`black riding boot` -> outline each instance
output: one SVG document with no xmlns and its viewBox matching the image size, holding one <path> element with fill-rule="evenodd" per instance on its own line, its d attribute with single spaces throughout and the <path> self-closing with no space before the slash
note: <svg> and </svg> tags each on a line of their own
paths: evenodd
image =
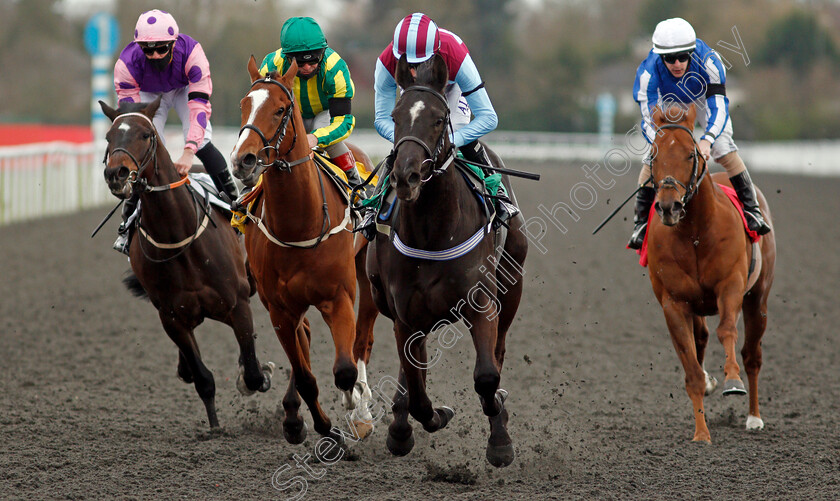
<svg viewBox="0 0 840 501">
<path fill-rule="evenodd" d="M 634 222 L 634 229 L 627 246 L 632 249 L 641 249 L 646 233 L 651 207 L 655 199 L 656 193 L 653 187 L 644 186 L 637 192 L 636 199 Z"/>
<path fill-rule="evenodd" d="M 133 237 L 133 220 L 129 222 L 129 218 L 134 214 L 140 197 L 132 197 L 124 201 L 121 214 L 123 220 L 118 228 L 118 236 L 113 246 L 114 249 L 128 256 L 132 235 Z"/>
<path fill-rule="evenodd" d="M 195 153 L 204 166 L 206 171 L 211 177 L 216 187 L 220 193 L 226 195 L 228 199 L 226 202 L 230 203 L 238 198 L 238 189 L 228 168 L 224 157 L 212 143 L 208 143 Z"/>
<path fill-rule="evenodd" d="M 520 212 L 518 208 L 504 190 L 500 182 L 496 195 L 497 205 L 497 216 L 500 221 L 505 223 Z M 459 148 L 465 159 L 476 164 L 482 164 L 478 166 L 492 166 L 489 156 L 484 145 L 476 140 Z M 493 175 L 495 171 L 482 168 L 486 176 Z"/>
<path fill-rule="evenodd" d="M 742 203 L 748 226 L 750 230 L 755 231 L 761 236 L 770 232 L 771 228 L 762 216 L 757 200 L 756 194 L 750 177 L 747 171 L 745 171 L 729 179 L 738 197 Z"/>
</svg>

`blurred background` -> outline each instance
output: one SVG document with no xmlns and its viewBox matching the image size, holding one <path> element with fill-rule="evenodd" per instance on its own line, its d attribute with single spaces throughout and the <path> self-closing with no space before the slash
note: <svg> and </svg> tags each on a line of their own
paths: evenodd
<svg viewBox="0 0 840 501">
<path fill-rule="evenodd" d="M 625 132 L 639 120 L 631 93 L 635 70 L 650 48 L 650 36 L 658 21 L 679 15 L 693 24 L 698 35 L 731 63 L 727 85 L 736 127 L 736 140 L 776 140 L 834 138 L 840 129 L 840 11 L 840 1 L 757 0 L 692 2 L 683 0 L 471 0 L 414 2 L 395 0 L 0 0 L 0 122 L 83 124 L 90 122 L 91 61 L 83 42 L 84 23 L 97 11 L 111 12 L 120 23 L 119 50 L 130 41 L 138 14 L 157 7 L 173 13 L 182 31 L 201 42 L 209 58 L 213 77 L 213 123 L 222 126 L 239 125 L 238 103 L 249 85 L 245 65 L 250 54 L 259 59 L 279 46 L 279 28 L 289 16 L 308 15 L 320 22 L 332 47 L 348 61 L 357 90 L 354 106 L 359 128 L 372 128 L 372 80 L 375 59 L 388 43 L 397 20 L 420 8 L 442 26 L 460 35 L 471 51 L 500 117 L 500 130 L 595 132 L 597 128 L 596 98 L 604 92 L 613 94 L 618 103 L 614 129 Z M 716 44 L 720 41 L 735 45 L 734 26 L 742 40 L 749 64 L 735 52 Z"/>
<path fill-rule="evenodd" d="M 559 167 L 609 161 L 605 152 L 620 149 L 619 156 L 635 163 L 638 155 L 625 152 L 640 117 L 631 93 L 636 69 L 650 49 L 652 32 L 659 21 L 678 15 L 690 21 L 701 39 L 717 50 L 727 67 L 727 89 L 737 144 L 751 170 L 813 175 L 840 175 L 840 84 L 840 0 L 760 0 L 691 2 L 687 0 L 435 0 L 420 2 L 389 0 L 0 0 L 0 225 L 19 220 L 114 203 L 101 178 L 102 143 L 108 124 L 95 100 L 114 102 L 112 67 L 121 49 L 131 40 L 137 17 L 155 7 L 173 13 L 182 31 L 199 41 L 207 54 L 213 78 L 212 110 L 213 140 L 225 156 L 232 150 L 240 123 L 239 102 L 250 86 L 246 63 L 252 53 L 258 60 L 279 47 L 279 29 L 289 16 L 312 16 L 322 25 L 330 44 L 348 63 L 357 89 L 352 109 L 358 121 L 352 140 L 377 160 L 386 154 L 391 146 L 373 131 L 373 76 L 376 58 L 390 41 L 397 21 L 420 8 L 442 27 L 455 32 L 467 43 L 500 118 L 498 130 L 485 139 L 505 160 L 552 161 Z M 93 58 L 89 52 L 91 24 L 107 16 L 113 51 Z M 164 135 L 170 151 L 179 151 L 184 142 L 173 110 Z"/>
</svg>

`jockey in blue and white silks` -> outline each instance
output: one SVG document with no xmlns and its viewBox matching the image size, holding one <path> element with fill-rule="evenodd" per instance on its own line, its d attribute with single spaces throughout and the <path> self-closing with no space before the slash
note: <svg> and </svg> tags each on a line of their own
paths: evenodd
<svg viewBox="0 0 840 501">
<path fill-rule="evenodd" d="M 739 199 L 743 204 L 749 228 L 763 235 L 772 230 L 764 219 L 759 208 L 752 182 L 732 137 L 733 131 L 725 85 L 726 81 L 725 67 L 717 53 L 696 36 L 693 27 L 682 18 L 671 18 L 658 23 L 652 38 L 652 49 L 637 69 L 633 92 L 634 98 L 639 105 L 642 117 L 641 126 L 646 140 L 651 144 L 656 134 L 651 119 L 651 112 L 656 105 L 665 107 L 671 104 L 694 104 L 698 111 L 698 120 L 704 132 L 698 143 L 698 149 L 707 160 L 711 157 L 725 168 Z M 643 159 L 643 166 L 639 176 L 640 188 L 637 192 L 633 232 L 627 246 L 632 249 L 641 249 L 647 227 L 650 209 L 656 195 L 653 187 L 646 185 L 651 176 L 651 158 L 648 152 Z"/>
</svg>

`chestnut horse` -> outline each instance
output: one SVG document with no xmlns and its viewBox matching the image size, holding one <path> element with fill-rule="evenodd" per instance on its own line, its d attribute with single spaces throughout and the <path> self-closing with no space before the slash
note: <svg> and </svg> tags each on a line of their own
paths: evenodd
<svg viewBox="0 0 840 501">
<path fill-rule="evenodd" d="M 671 338 L 684 369 L 687 392 L 692 402 L 695 420 L 694 441 L 711 442 L 711 437 L 705 420 L 703 394 L 712 392 L 717 382 L 703 369 L 704 355 L 709 335 L 704 316 L 720 314 L 717 335 L 725 350 L 723 395 L 742 395 L 746 393 L 736 355 L 737 323 L 740 313 L 744 312 L 745 340 L 741 353 L 749 382 L 749 412 L 746 429 L 761 429 L 764 425 L 759 413 L 758 392 L 758 377 L 762 362 L 761 340 L 767 323 L 767 302 L 773 280 L 776 250 L 773 232 L 763 236 L 756 246 L 750 242 L 739 212 L 717 183 L 730 186 L 725 172 L 709 176 L 707 164 L 700 154 L 692 133 L 696 111 L 693 104 L 688 108 L 674 107 L 654 111 L 653 120 L 659 131 L 653 145 L 652 179 L 657 193 L 655 208 L 659 218 L 651 218 L 647 236 L 648 263 L 653 290 L 662 307 Z M 763 194 L 755 188 L 762 212 L 772 226 L 771 215 Z M 751 263 L 754 259 L 755 265 L 751 273 Z"/>
<path fill-rule="evenodd" d="M 417 67 L 415 79 L 404 55 L 397 64 L 396 81 L 404 90 L 393 111 L 395 131 L 394 161 L 389 183 L 396 191 L 399 207 L 393 210 L 391 236 L 380 232 L 368 247 L 367 266 L 375 302 L 382 313 L 393 320 L 400 362 L 399 387 L 393 405 L 394 420 L 390 426 L 386 445 L 394 455 L 407 455 L 415 445 L 408 414 L 422 424 L 426 431 L 433 432 L 445 427 L 455 412 L 449 407 L 434 408 L 426 392 L 426 373 L 431 364 L 427 360 L 426 335 L 459 320 L 463 321 L 471 332 L 477 356 L 473 379 L 485 415 L 489 417 L 490 433 L 486 453 L 487 460 L 496 467 L 508 466 L 514 459 L 514 448 L 507 430 L 508 412 L 503 404 L 508 393 L 499 387 L 504 360 L 506 335 L 516 313 L 521 298 L 523 265 L 527 252 L 527 240 L 521 231 L 492 230 L 483 207 L 464 178 L 464 173 L 452 163 L 455 152 L 450 140 L 449 107 L 443 95 L 448 73 L 445 61 L 437 55 Z M 510 221 L 511 228 L 521 227 L 523 220 L 521 213 Z M 493 153 L 493 162 L 498 166 L 501 160 Z"/>
<path fill-rule="evenodd" d="M 313 161 L 301 115 L 291 90 L 297 67 L 296 61 L 282 77 L 277 71 L 262 78 L 252 55 L 247 66 L 252 84 L 249 93 L 241 100 L 242 126 L 239 139 L 231 155 L 234 174 L 247 186 L 254 186 L 262 174 L 262 195 L 249 212 L 249 219 L 260 224 L 249 224 L 245 237 L 248 258 L 261 300 L 267 309 L 277 335 L 292 365 L 292 377 L 282 403 L 285 410 L 284 435 L 290 443 L 302 443 L 306 434 L 305 423 L 298 413 L 302 398 L 309 407 L 317 433 L 343 442 L 343 436 L 338 430 L 332 431 L 331 422 L 319 405 L 317 382 L 312 372 L 309 349 L 310 329 L 305 313 L 311 305 L 318 309 L 331 331 L 336 351 L 333 372 L 336 386 L 344 392 L 343 400 L 346 409 L 354 409 L 352 417 L 358 438 L 364 438 L 372 429 L 372 418 L 367 408 L 371 396 L 365 373 L 373 340 L 373 325 L 377 313 L 362 266 L 358 272 L 360 288 L 360 319 L 357 327 L 353 308 L 356 294 L 356 263 L 363 262 L 357 255 L 364 246 L 362 238 L 355 249 L 347 201 Z M 370 171 L 373 167 L 367 155 L 351 145 L 355 157 L 365 162 Z"/>
<path fill-rule="evenodd" d="M 269 389 L 273 364 L 261 367 L 255 353 L 255 335 L 249 299 L 256 289 L 247 274 L 244 254 L 240 240 L 228 222 L 226 213 L 198 198 L 178 172 L 151 121 L 160 103 L 160 98 L 149 104 L 123 104 L 117 111 L 100 101 L 101 109 L 114 122 L 106 135 L 107 143 L 104 176 L 112 195 L 125 200 L 139 192 L 142 214 L 130 247 L 130 263 L 134 275 L 125 280 L 126 284 L 137 296 L 148 297 L 157 310 L 164 329 L 179 348 L 178 378 L 193 383 L 206 408 L 211 430 L 219 427 L 214 403 L 215 387 L 213 375 L 203 364 L 193 330 L 207 318 L 225 323 L 233 329 L 240 348 L 240 376 L 236 386 L 244 394 L 249 395 L 258 390 L 264 392 Z"/>
</svg>

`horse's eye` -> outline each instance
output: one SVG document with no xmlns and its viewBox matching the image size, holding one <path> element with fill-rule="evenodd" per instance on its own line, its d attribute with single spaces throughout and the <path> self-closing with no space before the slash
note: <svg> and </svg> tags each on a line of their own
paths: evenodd
<svg viewBox="0 0 840 501">
<path fill-rule="evenodd" d="M 149 132 L 144 132 L 143 135 L 143 139 L 149 139 L 151 137 L 151 133 Z"/>
<path fill-rule="evenodd" d="M 438 126 L 442 125 L 444 121 L 444 119 L 442 118 L 440 118 L 436 120 L 435 125 Z"/>
<path fill-rule="evenodd" d="M 280 107 L 276 112 L 275 114 L 278 116 L 282 116 L 285 110 L 285 108 L 284 107 Z"/>
</svg>

